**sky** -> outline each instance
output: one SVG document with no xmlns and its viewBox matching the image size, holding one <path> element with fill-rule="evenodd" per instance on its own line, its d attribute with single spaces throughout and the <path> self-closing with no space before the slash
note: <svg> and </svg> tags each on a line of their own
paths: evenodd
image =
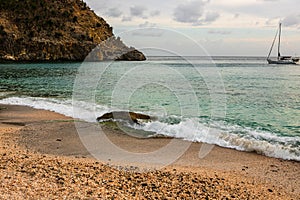
<svg viewBox="0 0 300 200">
<path fill-rule="evenodd" d="M 267 56 L 272 42 L 278 27 L 279 22 L 283 23 L 281 54 L 284 55 L 300 56 L 300 13 L 299 0 L 180 0 L 122 0 L 85 0 L 89 7 L 106 20 L 113 28 L 115 36 L 120 36 L 127 45 L 142 49 L 159 48 L 169 52 L 174 52 L 181 55 L 198 55 L 204 52 L 208 55 L 215 56 Z M 197 45 L 204 50 L 200 53 Z M 158 54 L 154 50 L 152 54 Z M 272 55 L 276 54 L 275 50 Z"/>
</svg>

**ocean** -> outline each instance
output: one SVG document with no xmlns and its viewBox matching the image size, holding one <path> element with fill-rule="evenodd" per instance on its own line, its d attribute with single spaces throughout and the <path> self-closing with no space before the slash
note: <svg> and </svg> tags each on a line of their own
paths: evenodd
<svg viewBox="0 0 300 200">
<path fill-rule="evenodd" d="M 24 105 L 53 111 L 89 122 L 96 122 L 96 118 L 107 112 L 124 110 L 148 114 L 157 118 L 157 120 L 136 125 L 128 124 L 132 128 L 139 129 L 153 133 L 150 137 L 167 136 L 195 142 L 203 142 L 244 151 L 252 151 L 271 157 L 300 161 L 300 67 L 295 65 L 267 65 L 265 58 L 251 57 L 149 57 L 147 61 L 141 62 L 102 62 L 64 63 L 46 63 L 18 64 L 12 63 L 0 64 L 0 104 Z"/>
</svg>

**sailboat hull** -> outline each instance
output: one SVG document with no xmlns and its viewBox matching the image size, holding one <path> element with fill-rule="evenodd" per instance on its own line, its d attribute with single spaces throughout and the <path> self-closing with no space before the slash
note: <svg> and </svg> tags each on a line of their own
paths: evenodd
<svg viewBox="0 0 300 200">
<path fill-rule="evenodd" d="M 281 64 L 285 65 L 283 64 L 288 65 L 289 64 L 296 65 L 297 63 L 291 60 L 275 60 L 267 59 L 268 63 L 271 64 Z"/>
</svg>

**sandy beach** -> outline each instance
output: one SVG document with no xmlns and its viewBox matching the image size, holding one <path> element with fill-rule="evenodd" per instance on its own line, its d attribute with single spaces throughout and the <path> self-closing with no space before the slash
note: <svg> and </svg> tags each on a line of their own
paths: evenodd
<svg viewBox="0 0 300 200">
<path fill-rule="evenodd" d="M 200 159 L 198 155 L 202 144 L 194 142 L 183 155 L 175 162 L 161 169 L 141 172 L 133 166 L 125 168 L 119 167 L 107 160 L 98 160 L 92 157 L 79 138 L 74 123 L 74 119 L 52 112 L 22 106 L 0 105 L 0 175 L 1 179 L 0 186 L 0 199 L 98 199 L 172 199 L 176 198 L 185 199 L 300 199 L 300 163 L 295 161 L 288 161 L 264 156 L 251 152 L 242 152 L 215 146 L 207 156 Z M 138 153 L 151 151 L 161 148 L 170 142 L 171 138 L 162 138 L 140 139 L 129 136 L 110 126 L 102 126 L 107 136 L 114 144 L 128 151 Z"/>
</svg>

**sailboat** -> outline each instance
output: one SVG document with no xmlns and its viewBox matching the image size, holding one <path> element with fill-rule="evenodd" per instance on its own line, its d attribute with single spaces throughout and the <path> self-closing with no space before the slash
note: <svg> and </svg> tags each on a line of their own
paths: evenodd
<svg viewBox="0 0 300 200">
<path fill-rule="evenodd" d="M 281 23 L 279 23 L 279 27 L 276 33 L 275 37 L 271 46 L 271 48 L 267 58 L 268 63 L 271 64 L 297 64 L 298 61 L 299 63 L 299 59 L 298 57 L 286 56 L 281 56 L 280 50 L 281 38 L 281 33 L 282 27 Z M 278 51 L 277 58 L 275 59 L 271 59 L 270 56 L 272 52 L 274 45 L 274 44 L 276 40 L 278 34 Z"/>
</svg>

